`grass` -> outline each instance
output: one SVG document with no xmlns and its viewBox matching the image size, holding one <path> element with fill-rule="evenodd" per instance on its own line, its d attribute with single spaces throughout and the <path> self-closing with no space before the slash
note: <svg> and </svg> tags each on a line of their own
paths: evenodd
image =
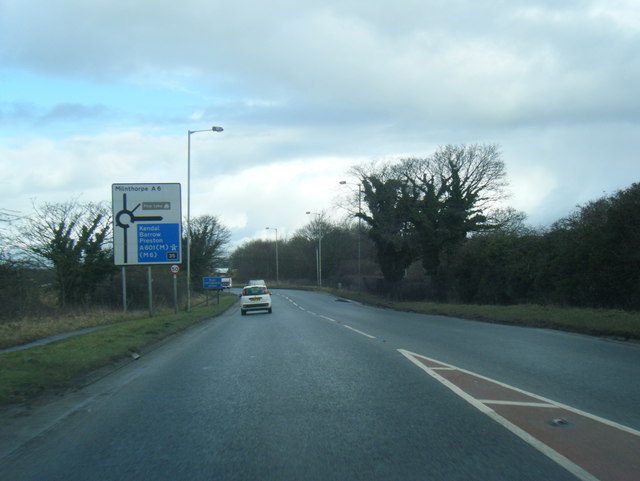
<svg viewBox="0 0 640 481">
<path fill-rule="evenodd" d="M 129 358 L 132 354 L 196 323 L 219 314 L 238 300 L 237 296 L 228 293 L 221 295 L 219 304 L 194 308 L 189 312 L 162 314 L 144 318 L 139 313 L 133 314 L 134 318 L 125 321 L 121 318 L 121 323 L 100 330 L 74 336 L 45 345 L 22 350 L 0 353 L 0 404 L 23 402 L 31 399 L 40 394 L 69 388 L 75 381 L 97 369 Z"/>
<path fill-rule="evenodd" d="M 34 318 L 0 323 L 0 349 L 27 344 L 31 342 L 58 334 L 90 327 L 108 325 L 148 317 L 148 311 L 140 311 L 130 312 L 126 314 L 109 311 L 95 310 L 97 311 L 61 315 L 53 318 Z M 158 314 L 165 314 L 164 310 Z"/>
<path fill-rule="evenodd" d="M 332 291 L 336 295 L 360 301 L 364 303 L 400 310 L 429 314 L 449 316 L 482 321 L 503 323 L 531 327 L 542 327 L 600 336 L 613 336 L 628 339 L 640 339 L 640 313 L 618 310 L 579 308 L 533 305 L 517 305 L 507 306 L 485 305 L 443 304 L 428 302 L 422 302 L 392 301 L 379 297 L 352 291 Z"/>
<path fill-rule="evenodd" d="M 21 345 L 59 334 L 90 327 L 112 325 L 136 319 L 143 319 L 150 316 L 147 309 L 126 312 L 100 309 L 96 309 L 88 311 L 84 309 L 76 312 L 67 311 L 47 317 L 38 317 L 22 319 L 18 321 L 8 321 L 0 322 L 0 349 Z M 154 316 L 172 314 L 174 309 L 168 308 L 154 309 Z M 201 294 L 194 293 L 192 306 L 205 302 L 206 297 Z"/>
</svg>

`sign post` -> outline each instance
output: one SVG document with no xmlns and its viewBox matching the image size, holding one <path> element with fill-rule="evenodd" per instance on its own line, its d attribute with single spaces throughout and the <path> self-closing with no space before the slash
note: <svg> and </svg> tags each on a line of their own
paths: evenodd
<svg viewBox="0 0 640 481">
<path fill-rule="evenodd" d="M 178 310 L 177 293 L 177 274 L 178 274 L 180 270 L 180 266 L 176 264 L 172 264 L 170 268 L 170 272 L 172 273 L 173 277 L 173 286 L 174 308 L 174 314 L 177 314 Z"/>
</svg>

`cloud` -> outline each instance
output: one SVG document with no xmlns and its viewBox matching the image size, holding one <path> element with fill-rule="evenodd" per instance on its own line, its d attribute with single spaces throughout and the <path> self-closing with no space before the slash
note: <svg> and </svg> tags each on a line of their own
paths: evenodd
<svg viewBox="0 0 640 481">
<path fill-rule="evenodd" d="M 87 105 L 76 103 L 67 103 L 57 104 L 50 108 L 43 109 L 36 104 L 14 102 L 0 106 L 0 122 L 6 125 L 11 123 L 14 128 L 18 122 L 26 127 L 35 129 L 42 128 L 57 127 L 61 124 L 72 124 L 76 126 L 80 123 L 102 122 L 111 116 L 109 108 L 103 105 Z"/>
<path fill-rule="evenodd" d="M 539 96 L 546 95 L 557 115 L 580 116 L 590 104 L 595 115 L 612 101 L 622 104 L 634 88 L 626 81 L 637 79 L 637 68 L 623 80 L 612 74 L 619 71 L 620 63 L 638 59 L 634 41 L 638 33 L 633 21 L 626 21 L 627 37 L 614 37 L 622 18 L 637 18 L 637 9 L 621 1 L 609 12 L 596 2 L 589 8 L 529 6 L 529 1 L 497 5 L 485 2 L 432 3 L 399 2 L 392 7 L 375 2 L 329 2 L 321 5 L 281 1 L 264 6 L 247 0 L 238 2 L 202 2 L 168 3 L 145 10 L 144 3 L 127 5 L 108 2 L 42 4 L 40 9 L 14 6 L 3 25 L 4 61 L 22 68 L 107 81 L 156 82 L 163 85 L 185 85 L 236 86 L 238 95 L 250 90 L 266 97 L 299 100 L 302 94 L 333 104 L 397 115 L 399 110 L 410 119 L 424 118 L 424 110 L 437 112 L 432 121 L 452 119 L 457 122 L 471 114 L 475 121 L 502 121 L 544 115 Z M 599 102 L 605 86 L 612 87 L 609 102 Z"/>
<path fill-rule="evenodd" d="M 110 183 L 132 182 L 174 182 L 186 172 L 186 166 L 177 171 L 174 166 L 175 151 L 182 151 L 174 139 L 145 138 L 134 132 L 115 134 L 105 134 L 97 137 L 83 136 L 68 137 L 63 140 L 52 140 L 29 137 L 16 138 L 9 144 L 0 144 L 0 167 L 5 173 L 2 181 L 5 192 L 2 203 L 9 208 L 25 212 L 31 199 L 50 202 L 65 202 L 77 196 L 94 201 L 109 200 Z"/>
<path fill-rule="evenodd" d="M 553 2 L 422 1 L 330 0 L 322 3 L 293 0 L 256 1 L 186 0 L 182 2 L 42 1 L 5 0 L 0 7 L 0 126 L 0 166 L 4 171 L 2 207 L 28 210 L 28 198 L 65 201 L 80 195 L 90 200 L 107 199 L 111 182 L 182 182 L 186 191 L 187 131 L 221 124 L 225 130 L 219 134 L 202 133 L 192 136 L 193 211 L 220 215 L 239 238 L 252 237 L 267 225 L 265 221 L 290 233 L 306 222 L 304 211 L 330 207 L 335 182 L 342 180 L 350 165 L 374 159 L 427 156 L 443 144 L 496 143 L 501 145 L 514 192 L 513 203 L 537 223 L 553 222 L 579 204 L 629 184 L 640 177 L 639 148 L 640 98 L 635 94 L 640 78 L 640 10 L 636 1 L 608 0 Z"/>
<path fill-rule="evenodd" d="M 195 213 L 205 214 L 208 209 L 218 209 L 223 223 L 234 229 L 255 228 L 262 230 L 266 226 L 282 227 L 282 236 L 293 233 L 289 226 L 292 220 L 296 220 L 298 225 L 305 224 L 306 211 L 318 211 L 328 208 L 327 198 L 336 195 L 339 190 L 339 181 L 345 178 L 352 159 L 318 157 L 254 166 L 229 174 L 216 175 L 193 183 L 192 205 Z M 285 218 L 287 226 L 280 224 Z"/>
</svg>

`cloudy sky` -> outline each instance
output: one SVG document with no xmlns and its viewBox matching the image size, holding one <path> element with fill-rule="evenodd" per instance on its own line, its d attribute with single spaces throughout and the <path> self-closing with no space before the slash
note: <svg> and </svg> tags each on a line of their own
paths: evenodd
<svg viewBox="0 0 640 481">
<path fill-rule="evenodd" d="M 445 144 L 499 143 L 513 194 L 509 205 L 525 212 L 531 225 L 544 226 L 572 212 L 576 206 L 640 182 L 640 4 L 639 0 L 531 1 L 509 0 L 329 0 L 224 0 L 0 0 L 0 210 L 31 214 L 32 203 L 111 200 L 111 183 L 181 182 L 183 186 L 183 213 L 186 209 L 187 131 L 223 126 L 224 133 L 202 132 L 191 135 L 191 215 L 214 214 L 232 231 L 234 242 L 271 235 L 266 226 L 278 227 L 281 239 L 309 222 L 306 210 L 343 215 L 333 204 L 350 186 L 340 186 L 352 165 L 370 161 L 429 155 Z"/>
</svg>

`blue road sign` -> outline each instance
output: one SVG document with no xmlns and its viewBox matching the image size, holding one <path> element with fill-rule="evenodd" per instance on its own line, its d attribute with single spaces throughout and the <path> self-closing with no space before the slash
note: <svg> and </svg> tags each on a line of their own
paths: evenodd
<svg viewBox="0 0 640 481">
<path fill-rule="evenodd" d="M 167 224 L 145 223 L 143 224 L 137 224 L 138 252 L 138 263 L 151 263 L 180 262 L 180 224 Z"/>
<path fill-rule="evenodd" d="M 206 289 L 221 289 L 223 288 L 222 283 L 222 277 L 204 277 L 202 278 L 203 284 L 203 288 Z"/>
</svg>

